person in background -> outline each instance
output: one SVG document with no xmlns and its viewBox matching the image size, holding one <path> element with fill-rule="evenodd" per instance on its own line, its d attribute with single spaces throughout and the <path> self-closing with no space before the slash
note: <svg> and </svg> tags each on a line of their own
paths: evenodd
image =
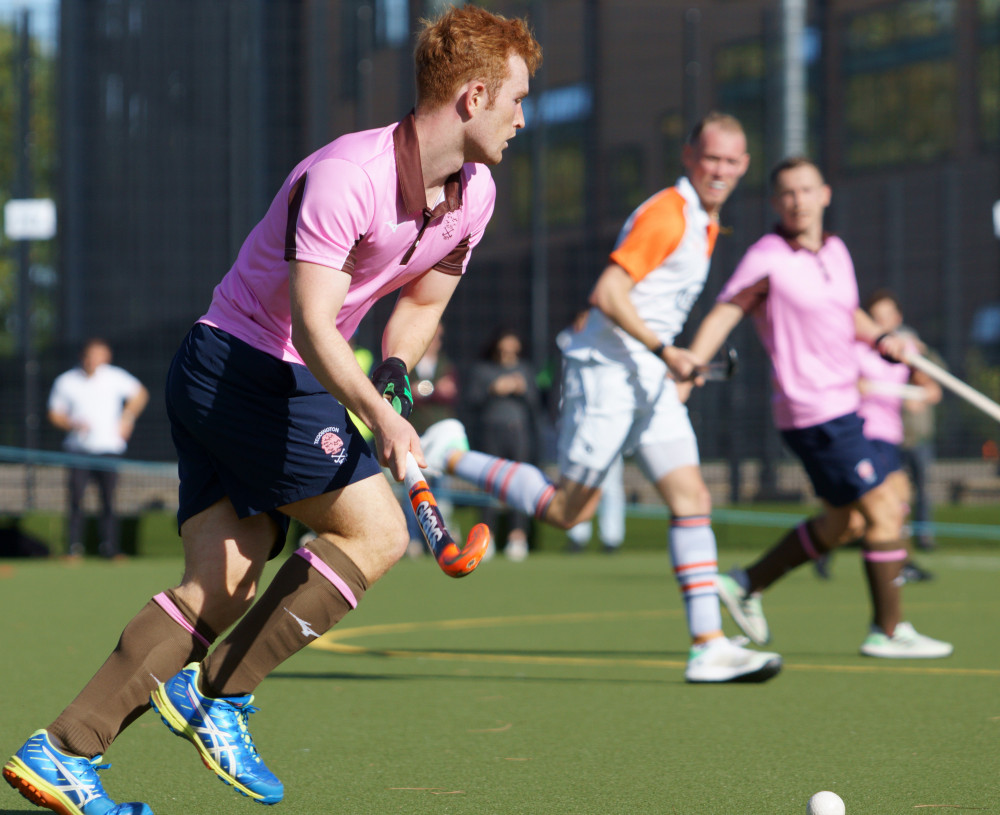
<svg viewBox="0 0 1000 815">
<path fill-rule="evenodd" d="M 83 500 L 88 483 L 94 480 L 99 490 L 101 505 L 99 554 L 105 558 L 116 559 L 123 557 L 119 542 L 119 526 L 115 506 L 117 472 L 111 462 L 125 453 L 137 420 L 148 404 L 149 392 L 138 379 L 123 369 L 112 364 L 112 351 L 105 339 L 93 338 L 86 342 L 81 352 L 79 365 L 57 376 L 48 399 L 48 420 L 66 434 L 63 447 L 67 452 L 102 457 L 110 460 L 107 467 L 74 466 L 68 470 L 68 556 L 79 557 L 85 553 L 84 534 L 85 520 Z"/>
<path fill-rule="evenodd" d="M 607 474 L 601 484 L 601 496 L 596 513 L 598 534 L 601 550 L 607 554 L 617 553 L 623 546 L 625 535 L 626 497 L 624 478 L 624 457 L 618 456 L 609 469 Z M 583 521 L 572 527 L 566 533 L 569 541 L 568 548 L 569 553 L 578 553 L 586 549 L 593 535 L 593 519 Z"/>
<path fill-rule="evenodd" d="M 952 654 L 952 644 L 919 634 L 903 614 L 899 575 L 908 553 L 902 539 L 902 510 L 897 495 L 885 481 L 887 473 L 870 440 L 865 437 L 858 411 L 860 370 L 855 345 L 859 340 L 895 362 L 906 354 L 906 339 L 881 329 L 860 306 L 856 276 L 850 253 L 841 239 L 824 230 L 824 215 L 833 195 L 817 165 L 806 157 L 788 157 L 770 173 L 771 201 L 780 222 L 748 249 L 698 329 L 690 346 L 689 370 L 678 374 L 694 373 L 698 364 L 711 359 L 744 316 L 749 316 L 771 361 L 772 407 L 775 423 L 788 447 L 799 457 L 822 504 L 822 512 L 791 529 L 754 563 L 717 576 L 719 596 L 748 637 L 759 644 L 770 640 L 770 631 L 762 609 L 761 594 L 794 569 L 844 544 L 850 517 L 856 509 L 865 519 L 862 550 L 872 609 L 868 632 L 859 649 L 863 655 L 880 658 L 941 658 Z"/>
<path fill-rule="evenodd" d="M 929 487 L 930 470 L 935 458 L 936 406 L 941 399 L 928 399 L 922 400 L 904 400 L 902 413 L 903 439 L 900 449 L 903 464 L 910 477 L 912 489 L 911 513 L 913 542 L 916 549 L 926 552 L 933 551 L 936 547 L 933 523 L 933 501 Z M 920 354 L 941 367 L 945 367 L 945 360 L 922 341 L 915 331 L 904 323 L 900 325 L 899 333 L 912 339 Z"/>
<path fill-rule="evenodd" d="M 532 367 L 525 359 L 522 340 L 515 331 L 499 327 L 483 349 L 480 359 L 472 365 L 463 394 L 468 415 L 474 418 L 471 430 L 477 448 L 489 454 L 532 464 L 537 458 L 540 397 Z M 508 513 L 508 525 L 504 554 L 509 560 L 522 561 L 528 556 L 531 519 L 525 512 L 515 510 Z M 483 520 L 495 533 L 500 515 L 499 508 L 489 506 L 483 509 Z"/>
<path fill-rule="evenodd" d="M 624 480 L 624 456 L 618 456 L 609 469 L 607 474 L 601 484 L 601 495 L 596 514 L 599 539 L 602 551 L 609 554 L 619 551 L 624 541 L 625 529 L 626 498 Z M 568 545 L 567 550 L 571 553 L 578 553 L 586 549 L 593 535 L 593 520 L 588 518 L 567 530 Z M 589 309 L 583 309 L 576 314 L 571 324 L 557 334 L 555 342 L 561 354 L 570 347 L 573 341 L 573 335 L 583 330 L 586 324 L 589 313 Z"/>
<path fill-rule="evenodd" d="M 616 458 L 632 451 L 672 514 L 666 534 L 674 576 L 681 593 L 691 643 L 684 678 L 691 683 L 766 681 L 781 672 L 781 657 L 777 653 L 757 651 L 725 636 L 716 584 L 717 546 L 711 523 L 711 496 L 701 473 L 698 443 L 684 402 L 691 388 L 688 352 L 672 345 L 704 287 L 720 227 L 720 210 L 749 167 L 745 130 L 735 116 L 711 111 L 694 126 L 681 152 L 685 175 L 641 204 L 626 220 L 588 298 L 591 308 L 583 329 L 574 334 L 564 353 L 558 445 L 559 479 L 554 484 L 538 466 L 470 449 L 463 426 L 456 420 L 439 422 L 422 435 L 422 446 L 431 464 L 475 485 L 510 506 L 564 530 L 592 517 L 599 503 L 602 482 Z"/>
<path fill-rule="evenodd" d="M 860 372 L 859 387 L 860 397 L 858 414 L 863 421 L 863 434 L 870 440 L 883 469 L 887 472 L 886 483 L 897 495 L 905 519 L 910 510 L 911 485 L 902 464 L 901 447 L 904 437 L 904 416 L 909 409 L 926 409 L 928 405 L 940 402 L 942 395 L 941 387 L 931 377 L 920 371 L 886 359 L 865 343 L 856 343 Z M 903 321 L 898 302 L 890 290 L 880 289 L 869 298 L 865 309 L 883 332 L 900 331 Z M 901 579 L 911 583 L 932 579 L 932 575 L 916 563 L 910 553 L 902 566 Z M 860 540 L 864 534 L 865 520 L 859 511 L 853 511 L 845 537 L 848 541 Z M 832 551 L 814 561 L 820 577 L 828 578 Z M 904 335 L 909 349 L 918 350 L 913 332 Z"/>
<path fill-rule="evenodd" d="M 440 324 L 425 353 L 410 373 L 413 401 L 413 409 L 410 422 L 421 435 L 432 423 L 456 416 L 459 399 L 459 383 L 456 368 L 444 350 L 444 325 Z"/>
</svg>

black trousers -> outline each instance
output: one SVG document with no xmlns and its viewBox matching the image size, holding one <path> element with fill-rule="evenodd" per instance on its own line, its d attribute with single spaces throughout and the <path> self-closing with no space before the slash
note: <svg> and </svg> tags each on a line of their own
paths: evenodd
<svg viewBox="0 0 1000 815">
<path fill-rule="evenodd" d="M 83 499 L 88 483 L 92 480 L 96 482 L 99 492 L 101 511 L 99 526 L 100 534 L 99 553 L 106 558 L 120 554 L 118 526 L 114 500 L 118 474 L 115 470 L 71 468 L 68 474 L 69 510 L 68 525 L 69 554 L 84 554 L 84 531 L 85 517 L 83 507 Z"/>
</svg>

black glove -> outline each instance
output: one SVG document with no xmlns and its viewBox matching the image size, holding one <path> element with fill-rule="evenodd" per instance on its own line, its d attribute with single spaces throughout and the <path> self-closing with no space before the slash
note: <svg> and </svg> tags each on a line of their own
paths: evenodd
<svg viewBox="0 0 1000 815">
<path fill-rule="evenodd" d="M 371 375 L 371 380 L 380 394 L 389 401 L 395 411 L 404 418 L 408 418 L 412 410 L 413 401 L 406 364 L 400 359 L 395 357 L 391 357 L 386 359 L 374 368 Z"/>
</svg>

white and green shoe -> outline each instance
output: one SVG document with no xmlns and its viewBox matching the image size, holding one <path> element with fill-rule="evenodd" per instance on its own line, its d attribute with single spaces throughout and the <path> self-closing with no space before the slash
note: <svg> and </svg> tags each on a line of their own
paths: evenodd
<svg viewBox="0 0 1000 815">
<path fill-rule="evenodd" d="M 736 623 L 743 632 L 753 643 L 761 645 L 770 641 L 769 627 L 763 612 L 760 592 L 747 592 L 733 575 L 738 570 L 734 569 L 728 574 L 717 574 L 716 581 L 718 595 Z"/>
<path fill-rule="evenodd" d="M 722 637 L 691 647 L 685 673 L 685 680 L 690 683 L 746 683 L 763 682 L 777 675 L 782 667 L 782 658 L 776 653 L 757 651 L 744 647 L 747 639 L 740 637 L 732 640 Z"/>
<path fill-rule="evenodd" d="M 433 424 L 426 429 L 420 440 L 426 462 L 428 471 L 433 471 L 439 474 L 446 474 L 448 461 L 452 453 L 458 451 L 465 452 L 469 450 L 468 440 L 464 426 L 459 420 L 450 418 Z"/>
<path fill-rule="evenodd" d="M 869 633 L 859 649 L 862 655 L 881 658 L 906 658 L 929 659 L 948 657 L 953 651 L 953 644 L 937 640 L 918 633 L 909 622 L 900 622 L 896 626 L 892 636 L 887 635 L 879 626 L 872 625 Z"/>
</svg>

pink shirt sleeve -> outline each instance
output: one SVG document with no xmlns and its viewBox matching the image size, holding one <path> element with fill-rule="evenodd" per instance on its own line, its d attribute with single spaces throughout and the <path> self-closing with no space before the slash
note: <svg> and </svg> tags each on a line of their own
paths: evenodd
<svg viewBox="0 0 1000 815">
<path fill-rule="evenodd" d="M 759 292 L 766 283 L 770 268 L 766 254 L 757 252 L 747 252 L 743 257 L 732 275 L 722 289 L 717 297 L 717 302 L 729 303 L 734 302 L 742 308 L 744 312 L 748 312 L 760 301 L 756 296 L 752 303 L 745 300 L 744 293 L 751 290 Z M 766 296 L 766 287 L 763 292 Z"/>
<path fill-rule="evenodd" d="M 375 196 L 370 177 L 354 163 L 334 158 L 330 158 L 316 163 L 290 187 L 288 222 L 286 236 L 285 259 L 303 261 L 350 271 L 353 264 L 350 258 L 356 244 L 370 230 L 375 208 Z"/>
</svg>

